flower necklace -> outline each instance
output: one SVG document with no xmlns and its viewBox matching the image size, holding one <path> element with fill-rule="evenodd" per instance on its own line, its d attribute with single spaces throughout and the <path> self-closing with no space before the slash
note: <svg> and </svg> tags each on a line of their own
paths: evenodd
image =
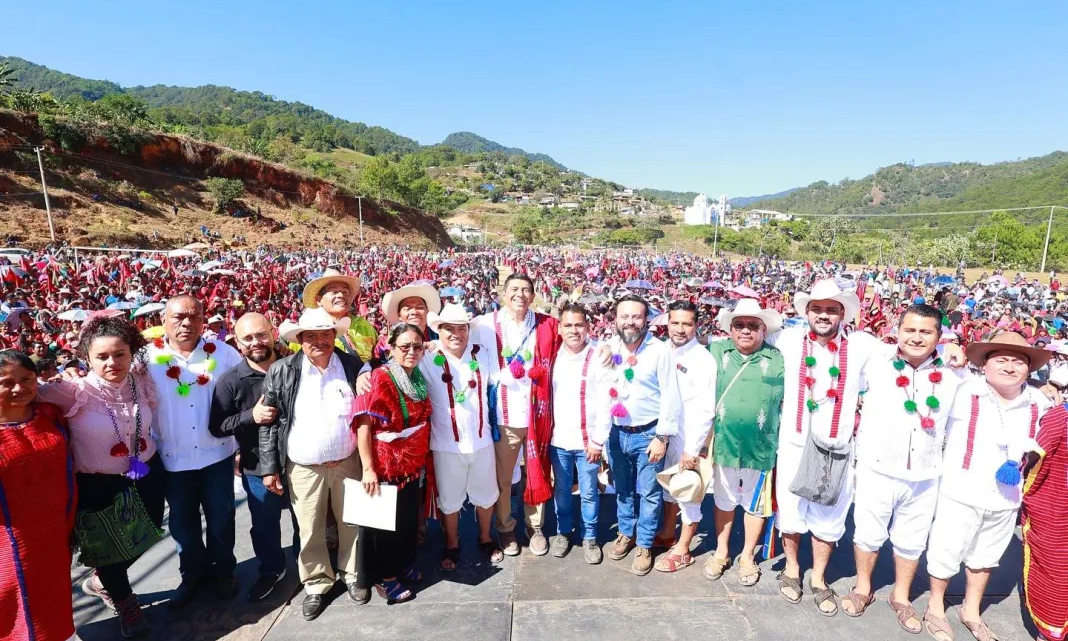
<svg viewBox="0 0 1068 641">
<path fill-rule="evenodd" d="M 921 428 L 929 432 L 934 430 L 935 424 L 933 414 L 939 410 L 941 404 L 935 394 L 936 388 L 943 378 L 943 373 L 938 369 L 944 364 L 940 357 L 936 357 L 932 363 L 934 370 L 928 374 L 928 379 L 931 384 L 931 393 L 926 398 L 924 404 L 928 409 L 927 416 L 919 415 Z M 907 376 L 902 374 L 907 362 L 898 356 L 893 362 L 893 367 L 899 374 L 895 381 L 896 385 L 904 390 L 906 398 L 903 404 L 905 411 L 910 414 L 918 414 L 918 405 L 915 399 L 915 392 L 908 389 L 913 381 Z"/>
<path fill-rule="evenodd" d="M 110 450 L 110 456 L 118 458 L 126 457 L 128 461 L 128 470 L 124 475 L 133 480 L 138 480 L 149 474 L 150 468 L 139 457 L 140 453 L 146 451 L 148 446 L 146 440 L 143 436 L 142 417 L 139 409 L 137 388 L 132 373 L 129 377 L 132 395 L 135 430 L 133 437 L 134 451 L 131 453 L 119 429 L 116 415 L 108 403 L 104 403 L 118 441 Z"/>
<path fill-rule="evenodd" d="M 826 349 L 836 356 L 836 363 L 828 368 L 828 373 L 831 379 L 831 383 L 826 391 L 823 399 L 816 400 L 812 392 L 816 381 L 813 375 L 813 369 L 817 364 L 817 358 L 809 354 L 811 343 L 817 340 L 816 334 L 810 331 L 805 344 L 803 363 L 803 374 L 802 379 L 807 397 L 806 406 L 810 412 L 816 411 L 821 403 L 828 400 L 835 402 L 838 397 L 837 383 L 841 373 L 842 358 L 838 344 L 834 341 L 827 342 Z"/>
<path fill-rule="evenodd" d="M 501 345 L 500 353 L 513 377 L 518 380 L 527 375 L 525 364 L 533 360 L 533 355 L 531 351 L 523 348 L 535 329 L 535 318 L 533 312 L 528 310 L 523 323 L 524 334 L 518 344 L 514 347 L 507 344 L 506 339 L 509 332 L 507 327 L 503 332 L 499 319 L 499 312 L 494 313 L 494 323 L 499 345 Z M 536 366 L 531 368 L 531 378 L 538 378 L 534 375 Z"/>
<path fill-rule="evenodd" d="M 448 360 L 442 350 L 439 349 L 433 360 L 434 364 L 443 369 L 441 379 L 446 385 L 449 399 L 450 413 L 454 438 L 459 443 L 459 432 L 455 412 L 455 404 L 464 402 L 467 398 L 468 390 L 462 387 L 454 387 L 453 383 L 454 379 Z M 479 405 L 479 428 L 478 437 L 482 437 L 484 423 L 483 396 L 481 392 L 482 384 L 482 378 L 479 364 L 477 360 L 477 354 L 480 349 L 480 345 L 476 344 L 471 347 L 471 359 L 466 366 L 473 374 L 472 378 L 468 380 L 467 387 L 478 395 Z"/>
<path fill-rule="evenodd" d="M 212 379 L 208 374 L 198 374 L 194 382 L 185 382 L 181 380 L 182 368 L 174 363 L 173 356 L 168 354 L 157 354 L 154 359 L 155 363 L 167 367 L 166 372 L 167 377 L 177 381 L 176 391 L 179 396 L 184 397 L 189 395 L 192 385 L 207 386 Z M 218 347 L 212 342 L 204 342 L 202 349 L 208 357 L 205 361 L 206 365 L 206 371 L 209 373 L 214 371 L 216 367 L 216 362 L 212 355 Z M 154 342 L 155 348 L 164 349 L 164 342 L 162 338 L 156 338 Z"/>
<path fill-rule="evenodd" d="M 612 354 L 612 365 L 614 367 L 626 364 L 626 368 L 622 372 L 623 381 L 619 388 L 615 386 L 610 387 L 609 391 L 609 395 L 614 403 L 611 409 L 611 416 L 618 418 L 623 418 L 629 415 L 628 411 L 621 401 L 621 393 L 633 380 L 635 375 L 634 368 L 638 361 L 637 356 L 641 351 L 645 344 L 643 340 L 643 343 L 636 352 L 625 357 L 619 353 Z M 619 382 L 618 374 L 615 381 Z"/>
</svg>

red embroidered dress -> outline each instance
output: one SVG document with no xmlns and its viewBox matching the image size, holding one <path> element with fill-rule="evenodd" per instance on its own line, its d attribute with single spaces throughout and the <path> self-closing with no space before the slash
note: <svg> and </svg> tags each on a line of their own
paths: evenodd
<svg viewBox="0 0 1068 641">
<path fill-rule="evenodd" d="M 70 581 L 71 557 L 69 539 L 74 520 L 75 498 L 72 463 L 68 453 L 67 439 L 58 408 L 48 404 L 34 403 L 34 417 L 21 427 L 0 427 L 0 639 L 15 641 L 60 641 L 68 639 L 74 634 Z"/>
<path fill-rule="evenodd" d="M 1064 580 L 1068 573 L 1068 540 L 1064 534 L 1068 529 L 1068 504 L 1064 501 L 1068 493 L 1068 411 L 1063 404 L 1051 410 L 1042 418 L 1036 441 L 1041 449 L 1039 461 L 1029 472 L 1024 483 L 1021 515 L 1023 524 L 1024 554 L 1023 571 L 1025 602 L 1037 629 L 1045 638 L 1058 641 L 1065 639 L 1068 626 L 1068 593 L 1064 588 Z"/>
<path fill-rule="evenodd" d="M 373 467 L 380 481 L 400 484 L 416 479 L 427 464 L 429 453 L 431 401 L 427 398 L 419 402 L 403 394 L 392 379 L 388 368 L 382 367 L 371 372 L 371 391 L 357 398 L 357 418 L 365 414 L 372 418 L 371 427 L 374 460 Z"/>
</svg>

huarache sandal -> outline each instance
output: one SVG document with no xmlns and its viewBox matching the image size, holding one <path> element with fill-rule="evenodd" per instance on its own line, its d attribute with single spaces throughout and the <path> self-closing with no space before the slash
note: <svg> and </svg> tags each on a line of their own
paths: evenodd
<svg viewBox="0 0 1068 641">
<path fill-rule="evenodd" d="M 854 618 L 862 616 L 867 609 L 875 600 L 874 594 L 865 595 L 855 592 L 855 585 L 845 597 L 853 607 L 853 612 L 850 612 L 848 609 L 842 608 L 846 615 Z"/>
<path fill-rule="evenodd" d="M 835 591 L 829 587 L 823 588 L 817 588 L 810 585 L 810 587 L 813 591 L 813 595 L 814 601 L 817 607 L 817 611 L 822 615 L 828 617 L 835 617 L 839 610 L 839 607 L 836 599 L 837 595 Z M 835 606 L 832 610 L 824 610 L 822 605 L 829 602 Z"/>
<path fill-rule="evenodd" d="M 660 556 L 654 565 L 654 569 L 661 572 L 672 573 L 694 564 L 695 560 L 691 554 L 678 555 L 672 552 L 669 552 Z"/>
<path fill-rule="evenodd" d="M 911 603 L 901 603 L 895 602 L 892 598 L 888 598 L 887 602 L 895 614 L 900 627 L 910 634 L 921 634 L 923 627 L 918 614 L 915 610 Z M 915 628 L 907 626 L 908 619 L 914 619 L 918 622 Z"/>
<path fill-rule="evenodd" d="M 420 583 L 423 579 L 422 573 L 416 570 L 411 565 L 401 572 L 401 575 L 406 583 Z"/>
<path fill-rule="evenodd" d="M 450 572 L 454 571 L 458 567 L 458 563 L 460 555 L 460 550 L 459 546 L 454 548 L 445 548 L 443 552 L 443 557 L 439 566 L 443 571 Z"/>
<path fill-rule="evenodd" d="M 958 609 L 957 615 L 961 624 L 965 626 L 977 641 L 999 641 L 999 637 L 992 631 L 982 619 L 977 622 L 969 622 L 964 619 L 962 611 Z"/>
<path fill-rule="evenodd" d="M 487 557 L 491 563 L 496 564 L 501 563 L 504 559 L 504 554 L 503 552 L 494 541 L 479 542 L 479 548 Z"/>
<path fill-rule="evenodd" d="M 738 575 L 739 584 L 745 587 L 752 587 L 758 582 L 761 576 L 761 569 L 755 564 L 750 565 L 746 564 L 739 564 Z"/>
<path fill-rule="evenodd" d="M 780 572 L 776 577 L 779 582 L 779 593 L 782 598 L 792 604 L 799 604 L 803 596 L 803 591 L 800 579 L 788 576 L 784 572 Z M 795 591 L 797 595 L 795 599 L 791 597 L 783 590 L 788 589 Z"/>
<path fill-rule="evenodd" d="M 731 559 L 719 559 L 713 556 L 704 562 L 703 571 L 704 575 L 708 580 L 713 581 L 720 579 L 726 571 L 731 565 Z"/>
<path fill-rule="evenodd" d="M 374 586 L 381 597 L 387 601 L 387 604 L 400 603 L 413 599 L 414 595 L 411 591 L 395 579 L 393 580 L 388 580 L 378 583 Z"/>
<path fill-rule="evenodd" d="M 938 641 L 954 641 L 955 634 L 947 618 L 933 615 L 928 608 L 924 613 L 922 619 L 924 626 L 929 634 Z M 946 634 L 945 638 L 939 638 L 938 633 Z"/>
</svg>

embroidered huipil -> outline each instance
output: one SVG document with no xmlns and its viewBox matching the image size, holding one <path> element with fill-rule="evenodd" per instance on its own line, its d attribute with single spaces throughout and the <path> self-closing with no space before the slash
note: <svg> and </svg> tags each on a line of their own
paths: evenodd
<svg viewBox="0 0 1068 641">
<path fill-rule="evenodd" d="M 497 409 L 498 425 L 520 428 L 526 428 L 530 425 L 531 393 L 532 382 L 528 374 L 518 379 L 513 376 L 507 364 L 503 367 L 498 367 L 496 325 L 500 325 L 502 350 L 512 349 L 515 354 L 529 353 L 532 357 L 535 351 L 536 331 L 533 327 L 526 327 L 524 322 L 516 323 L 508 312 L 501 311 L 478 316 L 471 325 L 471 342 L 478 341 L 485 346 L 481 353 L 485 372 L 492 373 L 493 381 L 499 383 Z M 528 373 L 533 364 L 529 359 L 524 364 L 524 368 Z M 502 393 L 507 387 L 507 408 Z M 533 320 L 534 312 L 528 311 L 528 316 Z"/>
<path fill-rule="evenodd" d="M 846 357 L 841 363 L 845 376 L 841 397 L 835 401 L 823 400 L 832 383 L 829 368 L 839 362 L 838 355 L 817 341 L 809 341 L 809 355 L 815 358 L 816 364 L 811 370 L 811 375 L 815 380 L 811 393 L 820 403 L 815 413 L 808 409 L 801 374 L 805 342 L 809 329 L 802 327 L 790 327 L 767 337 L 766 342 L 782 352 L 785 369 L 784 399 L 779 441 L 780 445 L 804 446 L 810 427 L 824 440 L 842 444 L 849 442 L 852 437 L 859 396 L 860 371 L 870 355 L 885 346 L 874 337 L 861 331 L 846 335 L 841 331 L 834 341 L 841 351 L 843 336 L 847 340 Z M 831 435 L 835 413 L 838 413 L 837 434 Z M 836 412 L 836 403 L 841 407 Z"/>
<path fill-rule="evenodd" d="M 601 366 L 596 347 L 588 343 L 579 353 L 574 354 L 566 346 L 559 349 L 552 371 L 552 398 L 554 425 L 551 445 L 570 451 L 585 450 L 587 439 L 598 446 L 603 446 L 610 433 L 611 425 L 611 400 L 608 394 L 610 382 L 607 377 L 607 370 Z M 587 371 L 583 387 L 583 370 Z"/>
<path fill-rule="evenodd" d="M 683 439 L 684 452 L 696 457 L 702 449 L 712 428 L 715 414 L 717 376 L 715 359 L 694 338 L 681 347 L 674 348 L 673 352 L 681 402 L 681 415 L 679 436 Z"/>
<path fill-rule="evenodd" d="M 730 339 L 709 344 L 708 352 L 716 367 L 716 420 L 712 459 L 715 464 L 741 469 L 770 470 L 775 464 L 780 430 L 784 429 L 780 424 L 784 396 L 786 371 L 782 354 L 765 342 L 758 350 L 747 356 L 741 354 Z"/>
<path fill-rule="evenodd" d="M 216 364 L 212 372 L 208 372 L 208 355 L 203 351 L 204 341 L 200 342 L 187 359 L 172 350 L 167 340 L 161 349 L 150 343 L 146 348 L 148 371 L 156 385 L 158 401 L 157 415 L 152 431 L 165 470 L 174 472 L 201 469 L 232 455 L 237 450 L 234 437 L 218 438 L 211 435 L 208 429 L 211 401 L 216 380 L 241 362 L 243 358 L 236 350 L 224 343 L 214 342 L 216 349 L 211 356 Z M 172 364 L 182 368 L 182 381 L 191 381 L 201 374 L 208 375 L 210 380 L 206 385 L 191 384 L 187 395 L 181 396 L 176 392 L 177 381 L 167 376 L 168 365 L 157 362 L 157 356 L 169 356 Z"/>
<path fill-rule="evenodd" d="M 355 395 L 346 377 L 344 369 L 336 353 L 331 353 L 326 369 L 322 372 L 306 357 L 302 359 L 301 376 L 293 407 L 293 419 L 287 443 L 287 456 L 292 462 L 302 465 L 315 465 L 344 460 L 353 454 L 357 446 L 357 436 L 351 425 L 356 412 Z"/>
<path fill-rule="evenodd" d="M 1037 388 L 1025 387 L 1021 395 L 1009 403 L 1000 404 L 983 376 L 974 376 L 960 385 L 952 407 L 946 429 L 946 442 L 940 492 L 958 502 L 984 510 L 1000 511 L 1020 508 L 1022 484 L 1010 486 L 997 482 L 996 471 L 1008 460 L 1018 463 L 1017 457 L 1030 450 L 1033 405 L 1040 417 L 1052 404 Z M 976 396 L 978 415 L 974 430 L 970 430 L 973 396 Z"/>
<path fill-rule="evenodd" d="M 443 368 L 435 364 L 434 359 L 438 352 L 428 351 L 419 364 L 419 368 L 427 384 L 429 397 L 432 405 L 431 420 L 430 449 L 436 451 L 469 454 L 493 445 L 491 428 L 488 415 L 487 391 L 488 377 L 484 371 L 479 375 L 469 367 L 474 343 L 469 343 L 460 360 L 442 350 L 453 379 L 450 384 L 442 380 Z M 494 352 L 480 345 L 477 359 L 480 370 L 484 369 Z M 465 390 L 462 402 L 456 400 L 456 390 Z M 470 380 L 481 381 L 481 386 L 474 388 L 469 387 Z"/>
<path fill-rule="evenodd" d="M 940 367 L 933 366 L 937 353 L 915 369 L 906 362 L 902 370 L 895 369 L 894 362 L 897 358 L 897 347 L 888 345 L 885 353 L 874 356 L 865 363 L 861 373 L 861 389 L 865 390 L 859 430 L 856 437 L 856 460 L 858 465 L 891 477 L 913 482 L 937 478 L 941 475 L 946 426 L 958 387 L 962 384 L 961 373 L 947 364 Z M 932 429 L 923 429 L 920 416 L 929 416 L 934 421 Z M 907 412 L 903 404 L 910 397 L 917 405 L 917 412 Z M 933 395 L 938 401 L 938 408 L 933 412 L 926 404 L 926 399 Z M 928 379 L 935 370 L 941 373 L 941 381 L 934 384 Z M 899 377 L 908 378 L 909 384 L 903 388 L 896 384 Z"/>
<path fill-rule="evenodd" d="M 608 342 L 612 353 L 621 356 L 623 363 L 614 366 L 610 375 L 619 395 L 618 401 L 627 411 L 627 416 L 613 418 L 614 425 L 639 426 L 658 421 L 655 431 L 656 435 L 671 436 L 678 434 L 681 415 L 681 400 L 676 369 L 670 346 L 647 333 L 642 343 L 632 353 L 617 335 Z M 625 380 L 624 372 L 628 366 L 625 361 L 631 356 L 636 356 L 636 362 L 633 366 L 634 378 L 629 382 Z"/>
</svg>

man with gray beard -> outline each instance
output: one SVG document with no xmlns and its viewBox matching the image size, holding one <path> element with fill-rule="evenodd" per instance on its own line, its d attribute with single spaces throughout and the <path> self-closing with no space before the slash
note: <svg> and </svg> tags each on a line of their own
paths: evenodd
<svg viewBox="0 0 1068 641">
<path fill-rule="evenodd" d="M 606 453 L 614 477 L 617 497 L 618 536 L 607 548 L 605 553 L 614 560 L 623 560 L 636 545 L 637 551 L 630 570 L 636 575 L 647 575 L 653 567 L 651 551 L 659 526 L 663 496 L 655 475 L 663 469 L 668 440 L 679 433 L 681 399 L 671 346 L 652 337 L 648 332 L 648 304 L 639 296 L 627 295 L 618 300 L 615 307 L 616 336 L 609 341 L 611 370 L 606 375 L 612 406 L 612 426 Z"/>
</svg>

